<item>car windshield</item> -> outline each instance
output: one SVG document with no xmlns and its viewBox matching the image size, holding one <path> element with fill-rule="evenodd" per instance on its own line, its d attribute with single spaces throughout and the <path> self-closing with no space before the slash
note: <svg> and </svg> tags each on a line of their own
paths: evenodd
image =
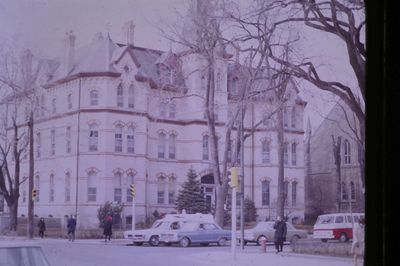
<svg viewBox="0 0 400 266">
<path fill-rule="evenodd" d="M 151 227 L 152 228 L 156 228 L 160 226 L 162 222 L 160 221 L 155 221 Z"/>
<path fill-rule="evenodd" d="M 318 217 L 318 218 L 316 222 L 316 224 L 326 224 L 333 223 L 334 219 L 334 217 L 332 216 L 322 216 Z"/>
<path fill-rule="evenodd" d="M 170 222 L 161 222 L 154 227 L 151 228 L 164 229 L 169 229 Z"/>
</svg>

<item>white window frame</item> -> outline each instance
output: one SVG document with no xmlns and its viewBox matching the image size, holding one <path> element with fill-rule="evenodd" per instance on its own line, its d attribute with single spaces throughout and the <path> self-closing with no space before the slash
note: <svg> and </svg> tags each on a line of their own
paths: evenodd
<svg viewBox="0 0 400 266">
<path fill-rule="evenodd" d="M 206 135 L 203 135 L 202 140 L 202 160 L 209 160 L 209 140 L 210 138 L 208 134 L 204 134 Z"/>
<path fill-rule="evenodd" d="M 135 103 L 134 91 L 134 87 L 132 83 L 129 87 L 128 92 L 128 108 L 134 108 L 135 106 L 134 101 Z"/>
<path fill-rule="evenodd" d="M 56 139 L 56 134 L 55 129 L 51 129 L 51 156 L 54 156 L 56 153 L 56 145 L 55 147 Z"/>
<path fill-rule="evenodd" d="M 90 202 L 96 202 L 97 200 L 97 187 L 95 186 L 96 182 L 97 173 L 93 171 L 92 171 L 88 173 L 87 182 L 87 201 Z"/>
<path fill-rule="evenodd" d="M 135 151 L 135 139 L 134 135 L 135 131 L 133 126 L 129 126 L 131 127 L 128 127 L 127 138 L 127 153 L 134 153 Z"/>
<path fill-rule="evenodd" d="M 97 90 L 91 90 L 90 93 L 90 106 L 97 106 L 99 103 L 99 94 Z"/>
<path fill-rule="evenodd" d="M 169 144 L 168 155 L 169 153 L 168 158 L 171 159 L 176 159 L 176 134 L 173 134 L 173 133 L 169 135 Z"/>
<path fill-rule="evenodd" d="M 265 139 L 262 143 L 262 163 L 270 163 L 270 142 L 266 140 Z"/>
<path fill-rule="evenodd" d="M 114 151 L 117 152 L 122 152 L 123 150 L 123 127 L 121 125 L 117 125 L 115 129 L 114 139 L 115 143 Z"/>
<path fill-rule="evenodd" d="M 163 132 L 159 132 L 158 137 L 158 158 L 163 159 L 166 157 L 166 134 Z"/>
<path fill-rule="evenodd" d="M 98 151 L 98 145 L 99 135 L 99 131 L 97 127 L 98 126 L 92 125 L 90 126 L 89 127 L 89 140 L 88 138 L 89 150 L 91 152 Z"/>
<path fill-rule="evenodd" d="M 67 126 L 66 131 L 66 152 L 67 154 L 71 153 L 71 126 Z"/>
<path fill-rule="evenodd" d="M 117 107 L 123 107 L 124 103 L 123 101 L 124 97 L 124 91 L 123 93 L 124 89 L 122 83 L 120 83 L 117 88 Z"/>
</svg>

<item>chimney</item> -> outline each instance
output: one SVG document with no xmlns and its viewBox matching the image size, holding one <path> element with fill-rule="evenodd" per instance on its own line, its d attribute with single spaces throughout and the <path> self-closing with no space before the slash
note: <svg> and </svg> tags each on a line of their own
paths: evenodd
<svg viewBox="0 0 400 266">
<path fill-rule="evenodd" d="M 66 32 L 64 42 L 64 65 L 66 74 L 68 75 L 68 74 L 71 70 L 73 66 L 74 61 L 74 57 L 75 43 L 76 37 L 71 30 L 70 32 Z"/>
<path fill-rule="evenodd" d="M 124 26 L 125 33 L 126 35 L 127 45 L 134 45 L 134 33 L 135 25 L 133 21 L 131 20 L 127 22 L 126 22 Z"/>
</svg>

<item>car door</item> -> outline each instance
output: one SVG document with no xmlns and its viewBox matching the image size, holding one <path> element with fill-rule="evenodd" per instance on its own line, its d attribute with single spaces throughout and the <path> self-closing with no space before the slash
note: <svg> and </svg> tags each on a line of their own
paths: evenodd
<svg viewBox="0 0 400 266">
<path fill-rule="evenodd" d="M 205 241 L 210 242 L 217 242 L 220 237 L 221 233 L 215 225 L 211 223 L 204 223 L 204 225 Z"/>
</svg>

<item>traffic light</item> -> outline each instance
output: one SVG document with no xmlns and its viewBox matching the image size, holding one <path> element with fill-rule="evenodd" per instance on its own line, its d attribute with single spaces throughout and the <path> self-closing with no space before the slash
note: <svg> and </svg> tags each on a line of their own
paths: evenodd
<svg viewBox="0 0 400 266">
<path fill-rule="evenodd" d="M 133 198 L 134 196 L 135 198 L 135 184 L 131 184 L 130 187 L 130 192 Z"/>
<path fill-rule="evenodd" d="M 32 200 L 36 200 L 35 199 L 38 195 L 38 191 L 35 189 L 33 189 L 32 192 Z"/>
<path fill-rule="evenodd" d="M 229 169 L 228 176 L 229 184 L 231 188 L 236 187 L 238 187 L 238 178 L 237 169 L 238 171 L 237 167 L 233 167 Z"/>
</svg>

